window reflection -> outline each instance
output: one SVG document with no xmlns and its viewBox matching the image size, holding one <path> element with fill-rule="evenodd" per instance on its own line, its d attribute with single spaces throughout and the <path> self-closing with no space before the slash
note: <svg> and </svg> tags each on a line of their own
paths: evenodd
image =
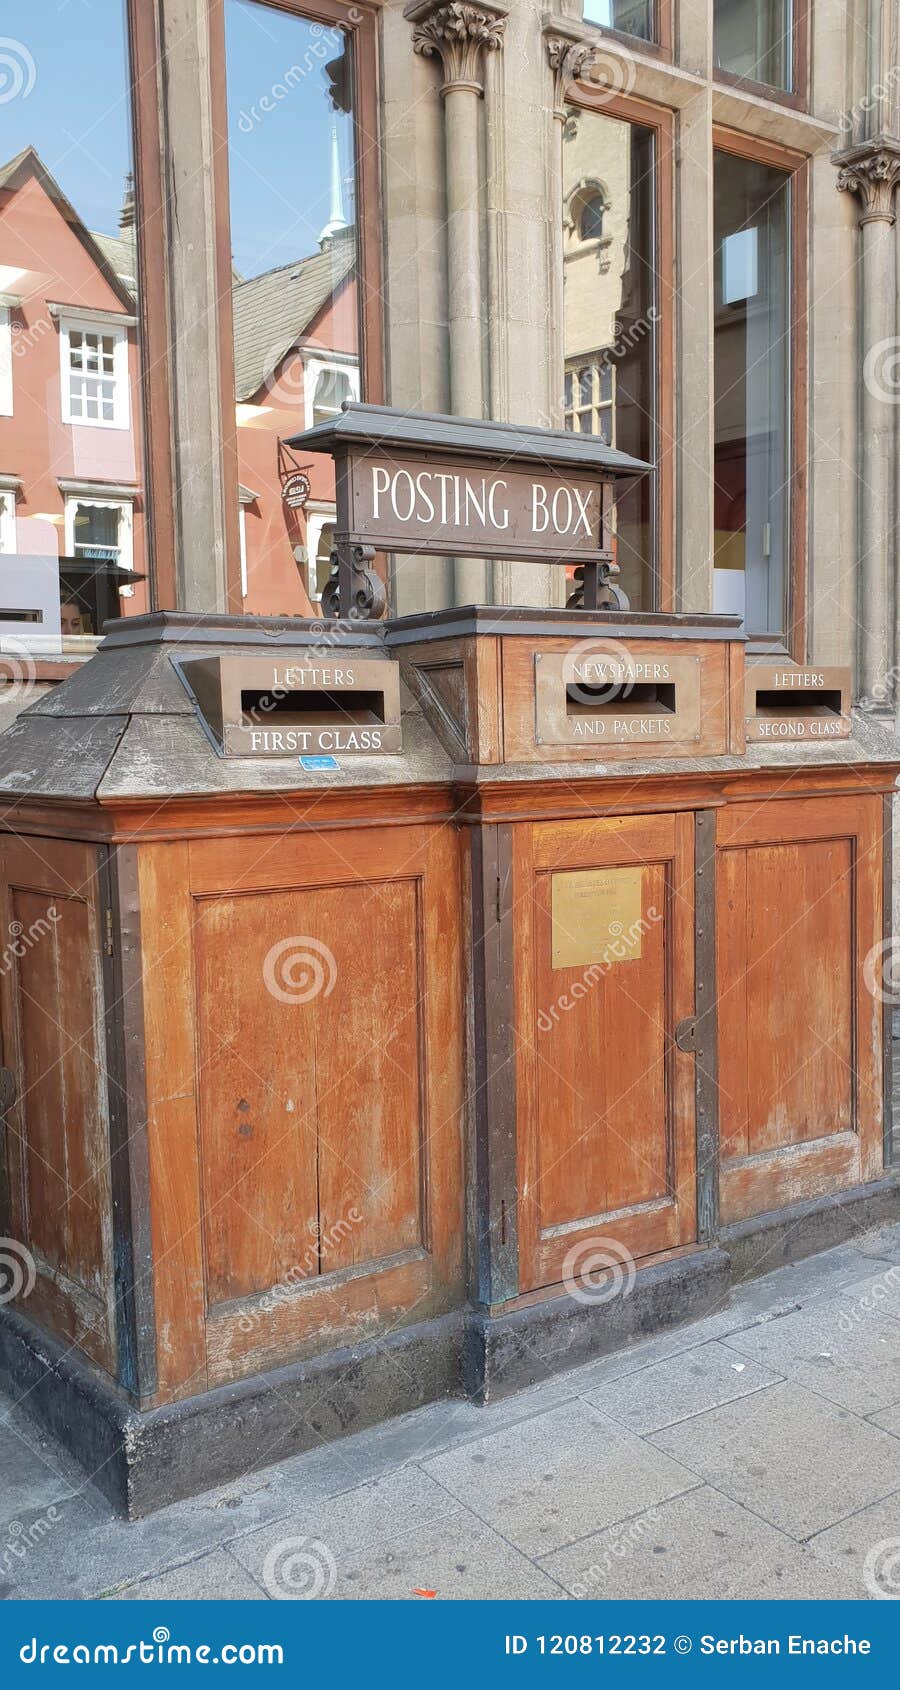
<svg viewBox="0 0 900 1690">
<path fill-rule="evenodd" d="M 656 458 L 656 323 L 658 319 L 655 256 L 653 172 L 655 140 L 653 130 L 596 112 L 571 107 L 565 122 L 563 146 L 564 244 L 564 416 L 567 430 L 598 435 L 606 444 L 645 460 Z M 614 541 L 621 583 L 633 608 L 651 608 L 654 601 L 654 476 L 645 476 L 618 497 Z"/>
<path fill-rule="evenodd" d="M 714 57 L 716 67 L 737 76 L 783 90 L 790 89 L 792 80 L 791 57 L 792 9 L 791 0 L 714 0 Z"/>
<path fill-rule="evenodd" d="M 655 40 L 655 0 L 584 0 L 584 19 L 645 40 Z"/>
<path fill-rule="evenodd" d="M 90 30 L 74 8 L 31 8 L 27 16 L 27 59 L 17 94 L 4 98 L 0 176 L 0 643 L 14 651 L 23 645 L 37 654 L 88 646 L 107 618 L 147 608 L 147 537 L 142 458 L 135 207 L 125 9 L 123 0 L 92 0 Z"/>
<path fill-rule="evenodd" d="M 357 271 L 356 186 L 349 35 L 337 27 L 327 27 L 255 0 L 226 0 L 226 33 L 235 385 L 245 610 L 253 612 L 307 614 L 314 610 L 330 569 L 321 549 L 330 542 L 335 514 L 333 464 L 321 453 L 299 459 L 282 445 L 286 438 L 338 414 L 345 401 L 360 398 Z M 311 487 L 303 503 L 286 502 L 281 492 L 288 475 L 305 470 Z"/>
<path fill-rule="evenodd" d="M 715 350 L 715 514 L 714 609 L 741 614 L 750 634 L 783 633 L 785 626 L 785 592 L 790 494 L 789 376 L 790 364 L 789 260 L 790 176 L 744 157 L 717 152 L 714 171 L 716 283 Z"/>
</svg>

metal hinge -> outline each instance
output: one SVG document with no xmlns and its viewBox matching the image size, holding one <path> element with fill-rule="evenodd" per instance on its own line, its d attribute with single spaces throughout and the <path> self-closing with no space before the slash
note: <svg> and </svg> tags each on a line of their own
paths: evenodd
<svg viewBox="0 0 900 1690">
<path fill-rule="evenodd" d="M 108 907 L 105 911 L 105 942 L 104 947 L 106 955 L 111 957 L 114 953 L 114 935 L 113 914 L 112 909 Z"/>
</svg>

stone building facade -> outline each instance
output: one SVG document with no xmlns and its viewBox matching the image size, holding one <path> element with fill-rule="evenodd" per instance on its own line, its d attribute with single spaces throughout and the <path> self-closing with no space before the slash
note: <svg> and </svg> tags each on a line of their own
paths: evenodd
<svg viewBox="0 0 900 1690">
<path fill-rule="evenodd" d="M 625 494 L 616 528 L 622 583 L 636 609 L 739 610 L 757 647 L 807 660 L 854 665 L 857 696 L 890 713 L 900 652 L 897 501 L 900 10 L 896 0 L 628 0 L 506 0 L 502 3 L 301 0 L 109 0 L 129 56 L 145 403 L 151 601 L 161 608 L 271 610 L 273 597 L 247 591 L 246 538 L 265 465 L 255 453 L 253 487 L 243 486 L 240 428 L 264 427 L 276 492 L 275 443 L 307 421 L 297 381 L 281 381 L 288 354 L 312 358 L 335 394 L 351 365 L 364 397 L 404 408 L 598 430 L 656 467 L 646 488 Z M 330 226 L 319 180 L 328 171 L 345 301 L 347 228 L 357 227 L 360 309 L 357 346 L 343 323 L 337 347 L 303 344 L 308 322 L 272 321 L 273 348 L 266 348 L 266 311 L 253 326 L 264 381 L 258 415 L 239 397 L 234 423 L 224 349 L 234 333 L 234 288 L 256 273 L 295 280 Z M 564 572 L 486 559 L 390 563 L 390 604 L 399 613 L 457 602 L 562 603 Z M 3 94 L 16 142 L 55 156 L 36 103 L 67 43 L 34 42 L 26 9 L 18 25 L 25 78 Z M 298 581 L 277 608 L 304 614 L 320 585 L 330 514 L 320 498 L 307 523 L 266 521 Z M 16 464 L 0 463 L 7 506 L 15 498 Z M 22 287 L 13 282 L 0 316 L 0 337 Z M 267 227 L 253 202 L 273 190 Z"/>
</svg>

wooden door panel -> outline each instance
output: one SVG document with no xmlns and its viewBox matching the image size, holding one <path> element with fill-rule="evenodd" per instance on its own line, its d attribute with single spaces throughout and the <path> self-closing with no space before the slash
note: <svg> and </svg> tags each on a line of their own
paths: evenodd
<svg viewBox="0 0 900 1690">
<path fill-rule="evenodd" d="M 98 912 L 97 855 L 93 848 L 63 841 L 7 839 L 2 850 L 4 926 L 11 937 L 2 970 L 3 1061 L 15 1074 L 17 1098 L 8 1116 L 9 1232 L 34 1258 L 35 1277 L 26 1310 L 112 1371 L 115 1363 L 108 1110 Z"/>
<path fill-rule="evenodd" d="M 540 1174 L 543 1225 L 551 1227 L 571 1221 L 573 1188 L 577 1188 L 584 1216 L 597 1215 L 664 1196 L 668 1171 L 664 1133 L 645 1141 L 643 1122 L 664 1118 L 666 1085 L 666 1037 L 659 1007 L 665 1000 L 665 953 L 659 923 L 642 936 L 640 956 L 630 955 L 607 971 L 585 981 L 586 967 L 554 968 L 551 961 L 551 891 L 555 872 L 549 869 L 535 877 L 535 900 L 538 1003 L 554 1005 L 564 996 L 570 1006 L 553 1016 L 540 1041 L 537 1068 L 539 1118 L 553 1121 L 552 1145 L 541 1135 Z M 645 869 L 644 911 L 665 908 L 666 876 L 663 864 L 651 864 Z"/>
<path fill-rule="evenodd" d="M 517 1018 L 519 1038 L 520 1290 L 559 1282 L 577 1250 L 594 1240 L 610 1240 L 633 1256 L 653 1254 L 692 1240 L 696 1233 L 693 1059 L 674 1048 L 675 1023 L 693 1012 L 693 825 L 691 817 L 668 816 L 535 825 L 516 830 L 515 863 L 517 947 L 522 963 L 517 984 Z M 639 918 L 621 923 L 612 943 L 579 937 L 578 910 L 584 907 L 586 924 L 598 917 L 591 901 L 609 899 Z M 564 887 L 573 870 L 578 877 L 574 904 Z M 554 908 L 554 876 L 564 889 Z M 554 915 L 559 947 L 554 947 Z"/>
<path fill-rule="evenodd" d="M 145 979 L 146 1023 L 154 1048 L 163 1039 L 167 1016 L 196 1028 L 196 1054 L 181 1114 L 154 1093 L 164 1082 L 163 1051 L 148 1049 L 148 1101 L 156 1182 L 178 1154 L 185 1199 L 171 1225 L 169 1206 L 153 1207 L 159 1305 L 170 1310 L 184 1280 L 180 1267 L 188 1212 L 197 1214 L 187 1233 L 202 1240 L 202 1282 L 189 1275 L 189 1308 L 180 1312 L 184 1340 L 166 1375 L 165 1396 L 179 1394 L 202 1346 L 210 1385 L 444 1311 L 460 1302 L 463 1274 L 462 1173 L 463 1034 L 462 909 L 459 833 L 444 827 L 353 828 L 318 834 L 302 829 L 280 837 L 199 839 L 174 855 L 165 844 L 143 848 L 142 885 L 179 935 L 178 968 L 157 968 Z"/>
<path fill-rule="evenodd" d="M 322 1271 L 328 1272 L 391 1256 L 423 1243 L 421 1196 L 423 1178 L 420 1079 L 422 1020 L 422 988 L 418 954 L 419 918 L 416 880 L 317 893 L 320 930 L 328 934 L 335 961 L 335 989 L 317 1000 L 317 1103 L 319 1127 L 319 1174 Z"/>
<path fill-rule="evenodd" d="M 262 1292 L 287 1278 L 302 1279 L 317 1272 L 317 1160 L 314 1004 L 288 996 L 283 969 L 280 986 L 270 966 L 270 977 L 284 996 L 275 996 L 266 986 L 266 958 L 292 934 L 316 932 L 315 895 L 281 892 L 197 901 L 196 948 L 204 1247 L 209 1307 Z"/>
<path fill-rule="evenodd" d="M 877 798 L 808 800 L 731 807 L 718 815 L 717 928 L 721 1174 L 721 1214 L 725 1222 L 793 1203 L 875 1176 L 881 1166 L 881 1011 L 862 980 L 865 957 L 881 936 L 881 801 Z"/>
</svg>

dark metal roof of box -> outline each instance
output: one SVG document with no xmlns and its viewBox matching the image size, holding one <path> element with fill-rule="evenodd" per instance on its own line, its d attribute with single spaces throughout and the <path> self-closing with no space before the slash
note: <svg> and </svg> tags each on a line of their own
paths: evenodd
<svg viewBox="0 0 900 1690">
<path fill-rule="evenodd" d="M 409 411 L 348 401 L 338 416 L 287 439 L 287 445 L 311 451 L 327 451 L 339 455 L 349 447 L 367 447 L 374 451 L 426 451 L 452 456 L 482 456 L 506 464 L 551 466 L 571 472 L 601 471 L 613 479 L 645 474 L 654 466 L 606 446 L 597 436 L 462 417 Z"/>
</svg>

